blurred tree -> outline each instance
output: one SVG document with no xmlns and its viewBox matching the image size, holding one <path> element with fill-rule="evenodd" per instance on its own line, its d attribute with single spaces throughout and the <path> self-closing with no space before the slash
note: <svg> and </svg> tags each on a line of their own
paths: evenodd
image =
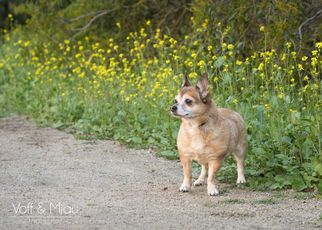
<svg viewBox="0 0 322 230">
<path fill-rule="evenodd" d="M 192 6 L 193 15 L 195 16 L 195 25 L 198 26 L 207 18 L 209 21 L 208 31 L 209 29 L 210 38 L 215 38 L 220 39 L 224 31 L 227 35 L 228 42 L 239 43 L 239 46 L 242 51 L 248 53 L 260 47 L 264 49 L 270 49 L 271 48 L 280 49 L 286 41 L 292 41 L 295 47 L 300 47 L 301 41 L 303 47 L 311 49 L 315 42 L 321 40 L 322 32 L 322 12 L 302 28 L 302 40 L 300 41 L 298 32 L 301 24 L 313 15 L 322 10 L 322 0 L 294 0 L 290 1 L 280 0 L 262 0 L 254 1 L 232 0 L 195 0 Z M 260 31 L 261 26 L 265 29 Z M 218 23 L 222 23 L 219 28 Z"/>
<path fill-rule="evenodd" d="M 9 1 L 7 0 L 0 0 L 0 28 L 7 28 L 8 24 L 7 22 L 7 18 L 9 13 Z"/>
<path fill-rule="evenodd" d="M 322 32 L 322 0 L 261 0 L 255 1 L 233 0 L 106 0 L 97 1 L 81 0 L 54 0 L 50 1 L 42 0 L 19 0 L 13 7 L 14 14 L 23 13 L 31 17 L 26 28 L 29 34 L 43 34 L 45 38 L 56 40 L 69 38 L 77 39 L 88 34 L 98 40 L 111 37 L 122 41 L 129 32 L 139 30 L 146 20 L 151 20 L 152 25 L 179 38 L 184 34 L 194 33 L 207 20 L 207 36 L 205 43 L 217 44 L 223 41 L 238 44 L 238 50 L 243 56 L 259 49 L 281 49 L 286 41 L 292 41 L 295 47 L 305 52 L 313 47 L 315 42 L 321 40 Z M 4 4 L 9 1 L 0 1 Z"/>
</svg>

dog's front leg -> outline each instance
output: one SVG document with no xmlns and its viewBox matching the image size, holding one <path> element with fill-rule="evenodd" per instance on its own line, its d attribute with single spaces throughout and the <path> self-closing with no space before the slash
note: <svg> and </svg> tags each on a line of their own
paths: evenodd
<svg viewBox="0 0 322 230">
<path fill-rule="evenodd" d="M 186 157 L 182 154 L 180 154 L 180 160 L 183 167 L 184 179 L 182 184 L 179 190 L 181 192 L 186 192 L 190 191 L 191 187 L 192 179 L 192 161 L 190 158 Z"/>
<path fill-rule="evenodd" d="M 208 168 L 208 164 L 205 164 L 201 165 L 201 172 L 199 178 L 195 181 L 193 183 L 194 186 L 200 186 L 206 183 L 207 172 Z"/>
<path fill-rule="evenodd" d="M 221 165 L 221 161 L 219 160 L 214 160 L 209 162 L 208 170 L 207 189 L 208 195 L 212 196 L 220 194 L 217 188 L 216 187 L 215 182 L 215 178 L 216 174 L 219 169 Z"/>
</svg>

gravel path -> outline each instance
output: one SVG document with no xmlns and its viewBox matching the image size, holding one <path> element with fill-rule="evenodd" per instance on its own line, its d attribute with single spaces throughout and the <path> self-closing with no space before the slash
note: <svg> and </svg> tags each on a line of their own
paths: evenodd
<svg viewBox="0 0 322 230">
<path fill-rule="evenodd" d="M 193 189 L 192 193 L 179 194 L 178 189 L 182 179 L 181 165 L 177 162 L 165 160 L 146 150 L 138 150 L 128 149 L 112 141 L 92 141 L 76 140 L 72 135 L 50 128 L 39 128 L 34 123 L 23 117 L 14 116 L 0 119 L 0 229 L 322 229 L 322 221 L 320 217 L 322 210 L 322 200 L 312 198 L 304 199 L 304 195 L 289 191 L 279 192 L 254 192 L 243 189 L 239 189 L 234 185 L 219 184 L 219 189 L 224 192 L 219 197 L 208 197 L 205 187 L 198 187 Z"/>
</svg>

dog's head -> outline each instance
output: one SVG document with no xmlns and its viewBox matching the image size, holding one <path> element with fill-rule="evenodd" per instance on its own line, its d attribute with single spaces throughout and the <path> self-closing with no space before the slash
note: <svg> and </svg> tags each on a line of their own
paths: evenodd
<svg viewBox="0 0 322 230">
<path fill-rule="evenodd" d="M 170 109 L 171 112 L 174 116 L 184 118 L 193 118 L 201 116 L 207 113 L 209 109 L 211 104 L 211 100 L 208 89 L 209 87 L 207 74 L 205 72 L 200 78 L 196 86 L 191 86 L 188 79 L 186 74 L 183 81 L 182 87 L 179 93 L 175 98 L 174 102 Z"/>
</svg>

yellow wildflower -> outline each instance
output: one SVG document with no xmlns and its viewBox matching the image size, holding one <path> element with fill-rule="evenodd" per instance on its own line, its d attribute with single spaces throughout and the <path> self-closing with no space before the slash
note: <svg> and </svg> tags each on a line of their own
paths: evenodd
<svg viewBox="0 0 322 230">
<path fill-rule="evenodd" d="M 290 49 L 292 45 L 289 41 L 288 43 L 287 41 L 286 46 L 289 50 Z"/>
<path fill-rule="evenodd" d="M 292 57 L 295 58 L 296 58 L 296 52 L 292 51 L 294 52 L 291 52 Z"/>
<path fill-rule="evenodd" d="M 229 49 L 227 50 L 233 50 L 234 49 L 234 45 L 232 44 L 228 44 L 227 48 Z"/>
<path fill-rule="evenodd" d="M 237 59 L 236 64 L 239 66 L 243 64 L 243 62 L 239 60 L 238 61 Z"/>
<path fill-rule="evenodd" d="M 265 63 L 260 63 L 258 67 L 258 70 L 261 71 L 263 70 L 265 65 L 263 64 Z"/>
<path fill-rule="evenodd" d="M 317 42 L 315 45 L 317 49 L 318 49 L 322 48 L 322 42 Z"/>
<path fill-rule="evenodd" d="M 298 64 L 298 69 L 300 70 L 304 70 L 303 66 L 301 65 L 303 64 Z"/>
<path fill-rule="evenodd" d="M 121 28 L 121 23 L 119 22 L 117 22 L 116 25 L 120 30 Z"/>
<path fill-rule="evenodd" d="M 205 63 L 204 60 L 201 60 L 196 64 L 200 67 L 204 67 Z"/>
</svg>

